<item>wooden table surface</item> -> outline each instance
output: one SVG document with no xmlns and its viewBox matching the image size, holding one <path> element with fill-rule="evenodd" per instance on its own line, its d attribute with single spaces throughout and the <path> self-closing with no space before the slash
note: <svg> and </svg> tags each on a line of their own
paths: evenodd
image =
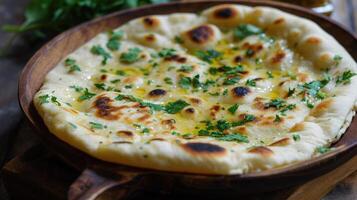
<svg viewBox="0 0 357 200">
<path fill-rule="evenodd" d="M 27 124 L 23 122 L 21 113 L 17 103 L 17 79 L 20 71 L 30 56 L 34 53 L 38 46 L 29 45 L 19 38 L 12 48 L 14 53 L 6 57 L 0 58 L 0 85 L 2 85 L 0 99 L 0 122 L 3 124 L 0 127 L 0 167 L 5 162 L 28 150 L 31 146 L 36 146 L 39 142 Z M 350 30 L 356 33 L 357 29 L 357 0 L 332 0 L 336 9 L 331 17 L 338 21 Z M 334 188 L 329 188 L 326 192 L 332 189 L 323 200 L 357 200 L 357 171 L 341 182 Z M 0 0 L 0 26 L 7 23 L 18 23 L 22 21 L 23 8 L 29 0 L 17 0 L 16 2 L 12 0 Z M 9 38 L 9 34 L 0 31 L 0 46 Z M 6 195 L 0 178 L 0 199 L 6 199 Z M 75 177 L 61 177 L 66 181 L 70 181 Z M 62 193 L 66 190 L 62 188 L 57 192 Z M 343 174 L 338 175 L 343 177 Z"/>
</svg>

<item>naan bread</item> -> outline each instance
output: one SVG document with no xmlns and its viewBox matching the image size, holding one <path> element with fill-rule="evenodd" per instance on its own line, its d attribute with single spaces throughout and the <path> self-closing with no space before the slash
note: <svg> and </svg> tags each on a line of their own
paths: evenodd
<svg viewBox="0 0 357 200">
<path fill-rule="evenodd" d="M 35 106 L 51 132 L 60 139 L 98 159 L 127 165 L 161 170 L 210 174 L 232 174 L 254 172 L 283 166 L 305 160 L 330 150 L 327 146 L 339 139 L 349 125 L 354 114 L 357 94 L 356 63 L 341 45 L 314 22 L 268 7 L 250 7 L 238 5 L 220 5 L 207 9 L 200 14 L 182 13 L 146 16 L 133 20 L 111 32 L 100 34 L 71 54 L 54 68 L 47 76 L 43 86 L 34 99 Z"/>
</svg>

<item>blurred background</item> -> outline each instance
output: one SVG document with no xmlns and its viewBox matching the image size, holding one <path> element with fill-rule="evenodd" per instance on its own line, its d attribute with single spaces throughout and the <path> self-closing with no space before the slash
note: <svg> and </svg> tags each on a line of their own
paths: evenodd
<svg viewBox="0 0 357 200">
<path fill-rule="evenodd" d="M 108 13 L 119 10 L 129 8 L 134 8 L 146 4 L 170 2 L 168 0 L 61 0 L 53 1 L 49 0 L 0 0 L 0 87 L 0 167 L 8 160 L 25 151 L 37 140 L 35 135 L 29 134 L 31 131 L 23 120 L 17 99 L 17 84 L 19 73 L 29 59 L 40 46 L 57 34 L 77 24 Z M 339 22 L 350 31 L 356 33 L 357 21 L 357 0 L 278 0 L 280 1 L 303 6 L 324 14 Z M 0 199 L 5 199 L 6 195 L 2 183 L 0 174 Z M 326 199 L 336 199 L 333 192 L 330 197 L 326 197 Z"/>
</svg>

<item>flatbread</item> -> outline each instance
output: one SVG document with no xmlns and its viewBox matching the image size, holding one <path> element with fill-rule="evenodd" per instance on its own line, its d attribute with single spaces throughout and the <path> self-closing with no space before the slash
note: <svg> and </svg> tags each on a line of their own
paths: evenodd
<svg viewBox="0 0 357 200">
<path fill-rule="evenodd" d="M 160 170 L 209 174 L 234 174 L 255 172 L 293 164 L 331 150 L 328 146 L 342 136 L 354 116 L 357 93 L 357 66 L 354 60 L 337 41 L 313 22 L 269 7 L 251 7 L 231 4 L 212 7 L 199 14 L 185 13 L 147 16 L 135 19 L 112 31 L 100 34 L 68 56 L 49 72 L 43 85 L 34 98 L 34 104 L 50 131 L 60 139 L 96 158 L 115 163 Z"/>
</svg>

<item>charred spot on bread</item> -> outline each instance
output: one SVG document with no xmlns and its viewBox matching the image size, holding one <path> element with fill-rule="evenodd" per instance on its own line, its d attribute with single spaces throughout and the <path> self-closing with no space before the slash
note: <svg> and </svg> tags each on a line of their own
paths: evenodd
<svg viewBox="0 0 357 200">
<path fill-rule="evenodd" d="M 211 26 L 205 25 L 201 25 L 187 32 L 187 34 L 192 41 L 199 44 L 205 43 L 211 39 L 214 35 L 214 31 Z"/>
<path fill-rule="evenodd" d="M 243 97 L 247 95 L 247 94 L 251 92 L 249 88 L 247 87 L 239 86 L 234 88 L 233 87 L 232 92 L 233 96 L 238 97 Z"/>
<path fill-rule="evenodd" d="M 108 120 L 117 120 L 119 117 L 119 115 L 112 114 L 118 110 L 118 108 L 111 105 L 111 101 L 112 102 L 114 101 L 108 97 L 101 95 L 103 96 L 98 96 L 96 100 L 94 102 L 94 108 L 96 108 L 97 109 L 96 114 L 97 117 L 102 118 Z"/>
<path fill-rule="evenodd" d="M 159 23 L 158 19 L 154 17 L 144 17 L 143 20 L 144 25 L 147 27 L 151 28 L 157 26 Z"/>
<path fill-rule="evenodd" d="M 213 15 L 214 15 L 215 18 L 222 19 L 227 19 L 235 17 L 237 15 L 237 11 L 232 8 L 228 7 L 221 7 L 223 8 L 219 8 L 215 10 Z"/>
<path fill-rule="evenodd" d="M 160 89 L 155 89 L 149 92 L 149 94 L 150 97 L 156 97 L 163 96 L 167 94 L 166 90 Z"/>
<path fill-rule="evenodd" d="M 193 154 L 199 154 L 197 155 L 204 154 L 222 154 L 226 152 L 226 149 L 218 145 L 209 143 L 199 142 L 190 142 L 182 145 L 185 150 Z"/>
</svg>

